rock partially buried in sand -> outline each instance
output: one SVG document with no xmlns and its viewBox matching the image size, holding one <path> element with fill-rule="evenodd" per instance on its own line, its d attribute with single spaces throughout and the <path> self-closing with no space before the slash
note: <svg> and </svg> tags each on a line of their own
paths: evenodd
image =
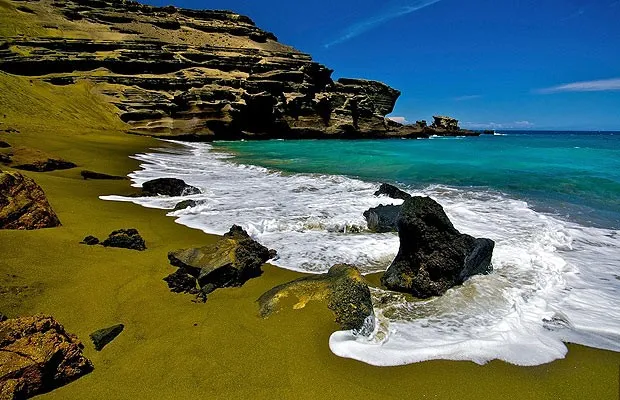
<svg viewBox="0 0 620 400">
<path fill-rule="evenodd" d="M 0 229 L 31 230 L 36 229 L 56 227 L 61 225 L 60 221 L 50 205 L 42 189 L 32 179 L 17 172 L 0 172 Z"/>
<path fill-rule="evenodd" d="M 374 194 L 376 196 L 384 195 L 391 198 L 396 199 L 400 199 L 405 200 L 411 198 L 411 195 L 394 186 L 386 183 L 382 183 L 380 187 Z"/>
<path fill-rule="evenodd" d="M 443 295 L 449 288 L 462 283 L 471 276 L 478 274 L 485 274 L 492 271 L 491 260 L 494 244 L 491 239 L 477 239 L 456 230 L 440 205 L 429 197 L 413 197 L 404 203 L 398 222 L 400 245 L 399 252 L 381 280 L 386 287 L 393 290 L 409 293 L 420 298 Z"/>
<path fill-rule="evenodd" d="M 96 351 L 100 351 L 108 344 L 114 340 L 124 329 L 124 324 L 118 324 L 116 325 L 98 330 L 90 334 L 90 338 L 92 341 Z"/>
<path fill-rule="evenodd" d="M 190 275 L 195 278 L 204 296 L 217 288 L 242 286 L 247 280 L 262 275 L 262 265 L 267 261 L 275 256 L 276 252 L 267 248 L 254 240 L 239 226 L 233 225 L 228 233 L 220 240 L 214 244 L 202 247 L 179 250 L 170 252 L 168 257 L 172 265 L 180 268 L 184 274 Z M 170 281 L 176 281 L 177 277 L 172 275 L 165 279 L 170 285 Z"/>
<path fill-rule="evenodd" d="M 264 319 L 281 308 L 280 302 L 290 296 L 296 297 L 298 301 L 294 306 L 295 310 L 302 308 L 310 301 L 326 301 L 329 309 L 334 313 L 336 321 L 343 330 L 354 330 L 367 335 L 367 330 L 373 331 L 367 322 L 372 320 L 374 326 L 374 312 L 369 288 L 357 267 L 345 264 L 339 264 L 331 267 L 328 273 L 324 274 L 306 277 L 275 287 L 261 296 L 258 301 L 260 308 L 260 314 Z"/>
<path fill-rule="evenodd" d="M 90 235 L 86 237 L 79 243 L 81 244 L 85 244 L 90 246 L 94 246 L 95 245 L 100 244 L 100 240 L 98 238 L 91 235 Z"/>
<path fill-rule="evenodd" d="M 50 159 L 43 160 L 38 160 L 28 163 L 16 165 L 13 168 L 23 170 L 34 172 L 49 172 L 57 170 L 61 170 L 75 168 L 77 165 L 71 162 L 65 160 L 59 159 Z"/>
<path fill-rule="evenodd" d="M 367 210 L 363 214 L 367 222 L 368 229 L 373 232 L 380 233 L 393 232 L 397 232 L 397 223 L 401 208 L 401 205 L 380 205 L 380 206 Z"/>
<path fill-rule="evenodd" d="M 104 247 L 109 247 L 122 248 L 140 251 L 146 250 L 146 245 L 144 240 L 136 229 L 121 229 L 112 232 L 106 240 L 101 243 Z"/>
<path fill-rule="evenodd" d="M 117 176 L 86 170 L 82 170 L 80 173 L 84 180 L 89 180 L 87 179 L 96 180 L 126 180 L 129 178 L 122 176 Z"/>
<path fill-rule="evenodd" d="M 0 148 L 10 148 L 11 146 L 10 144 L 4 141 L 1 141 L 0 139 Z"/>
<path fill-rule="evenodd" d="M 190 185 L 186 184 L 183 180 L 174 178 L 161 178 L 145 182 L 142 184 L 143 195 L 152 196 L 160 195 L 171 196 L 180 196 L 191 195 L 200 193 L 199 189 Z"/>
<path fill-rule="evenodd" d="M 83 346 L 76 336 L 66 332 L 63 327 L 53 317 L 37 315 L 36 316 L 11 319 L 0 322 L 0 399 L 23 399 L 47 392 L 68 383 L 93 370 L 93 365 L 82 353 Z"/>
</svg>

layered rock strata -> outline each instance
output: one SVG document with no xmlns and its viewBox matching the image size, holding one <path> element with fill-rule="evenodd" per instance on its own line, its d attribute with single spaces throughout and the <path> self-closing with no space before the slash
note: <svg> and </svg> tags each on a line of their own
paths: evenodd
<svg viewBox="0 0 620 400">
<path fill-rule="evenodd" d="M 380 82 L 358 79 L 331 79 L 332 70 L 312 60 L 310 56 L 278 42 L 274 34 L 259 29 L 250 18 L 229 11 L 193 10 L 171 7 L 155 7 L 124 0 L 42 0 L 37 2 L 13 3 L 11 12 L 22 13 L 17 7 L 28 7 L 30 21 L 45 33 L 32 37 L 22 36 L 6 37 L 0 44 L 0 71 L 40 79 L 56 85 L 68 85 L 84 79 L 95 83 L 94 91 L 102 95 L 117 108 L 119 117 L 128 124 L 133 133 L 190 140 L 287 138 L 428 137 L 427 127 L 400 125 L 385 118 L 393 109 L 400 92 Z"/>
</svg>

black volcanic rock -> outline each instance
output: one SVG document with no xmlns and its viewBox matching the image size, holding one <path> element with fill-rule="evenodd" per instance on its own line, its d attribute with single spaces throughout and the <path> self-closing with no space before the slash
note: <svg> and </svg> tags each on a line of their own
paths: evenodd
<svg viewBox="0 0 620 400">
<path fill-rule="evenodd" d="M 86 180 L 90 179 L 95 180 L 127 180 L 127 177 L 121 176 L 117 176 L 86 170 L 82 170 L 80 173 L 82 177 Z"/>
<path fill-rule="evenodd" d="M 201 193 L 199 189 L 187 184 L 182 180 L 174 178 L 159 178 L 151 181 L 144 182 L 142 186 L 143 194 L 153 196 L 157 195 L 176 196 L 181 196 Z"/>
<path fill-rule="evenodd" d="M 72 163 L 72 162 L 60 159 L 50 159 L 44 160 L 38 160 L 31 162 L 12 166 L 17 169 L 35 172 L 48 172 L 57 170 L 61 170 L 75 168 L 76 164 Z"/>
<path fill-rule="evenodd" d="M 491 239 L 477 239 L 456 230 L 439 204 L 429 197 L 413 197 L 404 202 L 398 221 L 398 227 L 400 242 L 400 248 L 396 257 L 381 279 L 382 283 L 389 289 L 409 293 L 420 298 L 442 295 L 450 288 L 463 282 L 472 275 L 489 273 L 492 269 L 491 260 L 494 244 Z"/>
<path fill-rule="evenodd" d="M 142 251 L 146 250 L 146 246 L 144 240 L 136 229 L 121 229 L 112 232 L 107 239 L 100 243 L 105 247 L 109 247 L 129 249 L 133 250 Z"/>
<path fill-rule="evenodd" d="M 96 350 L 101 351 L 104 347 L 115 339 L 124 329 L 124 324 L 119 324 L 110 327 L 101 329 L 94 332 L 90 334 L 90 337 Z"/>
<path fill-rule="evenodd" d="M 79 243 L 84 244 L 91 246 L 97 245 L 100 244 L 100 240 L 98 238 L 91 235 L 87 236 Z"/>
<path fill-rule="evenodd" d="M 392 232 L 397 232 L 397 223 L 401 208 L 401 205 L 380 205 L 380 206 L 367 210 L 363 214 L 367 222 L 368 228 L 371 231 L 379 233 Z"/>
<path fill-rule="evenodd" d="M 185 200 L 176 204 L 174 208 L 174 211 L 182 210 L 193 207 L 196 207 L 198 204 L 199 203 L 194 200 Z"/>
<path fill-rule="evenodd" d="M 396 199 L 400 199 L 405 200 L 411 198 L 411 195 L 408 193 L 403 191 L 395 186 L 386 183 L 382 183 L 380 187 L 374 194 L 376 196 L 384 195 L 391 198 Z"/>
<path fill-rule="evenodd" d="M 170 275 L 165 279 L 173 292 L 186 292 L 198 284 L 205 300 L 207 294 L 218 288 L 242 286 L 245 282 L 262 274 L 262 265 L 270 259 L 276 256 L 276 252 L 265 247 L 251 238 L 241 227 L 233 225 L 230 230 L 216 243 L 199 248 L 182 249 L 170 252 L 168 257 L 171 264 L 179 268 L 181 272 Z M 187 275 L 193 277 L 193 281 Z"/>
</svg>

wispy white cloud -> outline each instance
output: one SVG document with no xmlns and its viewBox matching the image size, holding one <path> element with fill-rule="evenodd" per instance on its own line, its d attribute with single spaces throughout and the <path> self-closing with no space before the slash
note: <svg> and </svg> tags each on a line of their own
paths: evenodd
<svg viewBox="0 0 620 400">
<path fill-rule="evenodd" d="M 366 19 L 356 23 L 344 29 L 340 36 L 334 40 L 324 45 L 325 48 L 342 43 L 358 36 L 365 32 L 366 32 L 395 18 L 406 15 L 441 1 L 442 0 L 410 0 L 405 2 L 405 4 L 395 7 L 389 8 L 383 11 L 379 10 L 377 15 L 371 18 Z"/>
<path fill-rule="evenodd" d="M 542 94 L 547 94 L 567 92 L 589 92 L 612 91 L 620 91 L 620 78 L 614 78 L 610 79 L 577 82 L 536 90 L 535 92 Z"/>
<path fill-rule="evenodd" d="M 505 122 L 501 123 L 491 122 L 486 122 L 482 123 L 478 122 L 463 122 L 462 124 L 465 128 L 474 129 L 530 129 L 536 126 L 535 124 L 529 121 L 522 120 L 524 121 Z"/>
<path fill-rule="evenodd" d="M 387 118 L 395 122 L 402 124 L 407 124 L 408 122 L 406 118 L 407 117 L 397 116 L 388 116 Z"/>
<path fill-rule="evenodd" d="M 483 96 L 479 95 L 463 95 L 465 96 L 461 96 L 455 97 L 452 99 L 455 101 L 467 101 L 479 99 Z"/>
</svg>

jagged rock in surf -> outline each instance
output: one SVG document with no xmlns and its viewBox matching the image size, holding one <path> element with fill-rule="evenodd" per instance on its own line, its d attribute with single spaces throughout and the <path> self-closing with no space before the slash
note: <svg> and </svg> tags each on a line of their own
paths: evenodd
<svg viewBox="0 0 620 400">
<path fill-rule="evenodd" d="M 491 239 L 477 239 L 456 230 L 440 205 L 429 197 L 413 197 L 404 202 L 398 221 L 398 227 L 400 246 L 398 254 L 381 279 L 382 283 L 389 289 L 412 294 L 417 297 L 424 298 L 441 295 L 453 286 L 461 284 L 468 278 L 477 274 L 485 274 L 492 271 L 491 261 L 494 243 Z"/>
</svg>

